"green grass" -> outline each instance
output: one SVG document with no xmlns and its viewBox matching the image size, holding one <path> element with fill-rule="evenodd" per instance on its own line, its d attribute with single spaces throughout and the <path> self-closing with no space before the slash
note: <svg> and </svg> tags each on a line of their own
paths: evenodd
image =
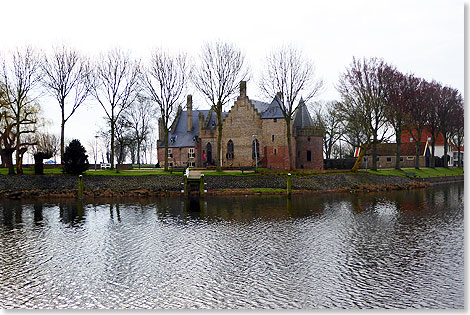
<svg viewBox="0 0 470 315">
<path fill-rule="evenodd" d="M 47 174 L 62 174 L 62 169 L 60 168 L 53 168 L 51 169 L 44 169 L 44 173 Z M 26 174 L 34 174 L 34 168 L 23 168 L 23 173 Z M 7 175 L 8 173 L 8 169 L 6 168 L 0 168 L 0 175 Z M 16 167 L 15 169 L 15 174 L 16 172 Z"/>
<path fill-rule="evenodd" d="M 413 168 L 405 169 L 399 170 L 391 169 L 374 171 L 370 170 L 366 172 L 372 174 L 390 176 L 398 176 L 407 177 L 405 173 L 415 173 L 418 178 L 436 177 L 453 176 L 463 175 L 463 168 L 434 168 L 436 169 L 428 168 L 422 168 L 418 170 Z"/>
</svg>

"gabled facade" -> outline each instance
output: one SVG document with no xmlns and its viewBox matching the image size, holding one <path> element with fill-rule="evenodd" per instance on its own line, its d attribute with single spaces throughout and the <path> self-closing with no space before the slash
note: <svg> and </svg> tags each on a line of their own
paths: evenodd
<svg viewBox="0 0 470 315">
<path fill-rule="evenodd" d="M 289 169 L 289 159 L 286 132 L 286 123 L 279 106 L 276 96 L 270 104 L 249 99 L 246 93 L 246 82 L 242 81 L 240 85 L 240 94 L 229 111 L 223 114 L 222 151 L 222 166 L 236 168 L 246 166 L 255 166 L 257 161 L 258 166 L 276 169 Z M 179 109 L 169 135 L 169 158 L 170 166 L 187 167 L 207 167 L 216 165 L 217 141 L 217 119 L 215 113 L 211 110 L 192 110 L 192 97 L 188 96 L 186 111 Z M 293 158 L 295 167 L 301 169 L 323 169 L 322 140 L 322 135 L 319 128 L 316 128 L 304 102 L 301 100 L 299 108 L 291 121 Z M 158 141 L 158 159 L 161 164 L 164 159 L 164 146 L 163 141 Z M 160 139 L 164 139 L 160 128 Z"/>
</svg>

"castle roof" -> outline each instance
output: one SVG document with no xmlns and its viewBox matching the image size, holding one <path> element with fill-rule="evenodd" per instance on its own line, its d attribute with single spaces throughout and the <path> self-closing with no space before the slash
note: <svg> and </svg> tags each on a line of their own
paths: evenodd
<svg viewBox="0 0 470 315">
<path fill-rule="evenodd" d="M 216 113 L 212 110 L 193 110 L 192 112 L 193 127 L 191 131 L 187 132 L 187 111 L 181 111 L 179 115 L 175 118 L 173 130 L 170 130 L 168 137 L 168 148 L 187 147 L 193 147 L 196 145 L 199 134 L 199 116 L 201 112 L 204 116 L 204 128 L 216 129 L 217 123 L 217 118 Z M 285 118 L 284 117 L 279 106 L 280 101 L 277 95 L 270 104 L 256 100 L 250 100 L 260 115 L 261 119 Z M 295 115 L 294 122 L 294 127 L 313 127 L 313 121 L 302 99 L 301 101 L 302 105 L 300 106 Z M 163 139 L 159 139 L 159 145 L 164 146 Z M 227 111 L 222 113 L 224 119 L 228 115 Z"/>
<path fill-rule="evenodd" d="M 281 102 L 278 95 L 276 95 L 273 100 L 267 107 L 263 112 L 260 112 L 261 119 L 269 119 L 280 118 L 284 118 L 284 116 L 281 110 L 280 106 Z"/>
<path fill-rule="evenodd" d="M 298 109 L 296 111 L 293 124 L 294 128 L 298 127 L 301 128 L 310 127 L 314 127 L 314 124 L 313 120 L 310 115 L 303 99 L 301 98 Z"/>
</svg>

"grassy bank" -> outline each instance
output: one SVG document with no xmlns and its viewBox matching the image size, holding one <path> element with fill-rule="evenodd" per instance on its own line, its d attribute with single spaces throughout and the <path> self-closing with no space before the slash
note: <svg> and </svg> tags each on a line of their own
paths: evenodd
<svg viewBox="0 0 470 315">
<path fill-rule="evenodd" d="M 463 168 L 427 168 L 417 169 L 412 168 L 408 169 L 404 169 L 400 170 L 390 169 L 374 171 L 370 170 L 366 172 L 376 175 L 408 177 L 407 173 L 414 173 L 419 178 L 438 177 L 455 176 L 464 175 Z"/>
</svg>

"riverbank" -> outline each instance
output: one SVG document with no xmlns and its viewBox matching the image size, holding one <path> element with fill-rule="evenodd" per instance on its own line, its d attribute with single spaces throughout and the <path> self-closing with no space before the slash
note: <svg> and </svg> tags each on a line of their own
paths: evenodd
<svg viewBox="0 0 470 315">
<path fill-rule="evenodd" d="M 425 178 L 415 179 L 396 176 L 383 176 L 364 173 L 356 174 L 335 174 L 311 176 L 304 175 L 292 176 L 292 184 L 293 194 L 317 193 L 326 192 L 342 192 L 396 190 L 410 189 L 427 187 L 435 183 L 442 182 L 444 178 Z M 84 176 L 84 197 L 130 197 L 168 195 L 176 195 L 181 194 L 183 177 L 174 175 L 162 175 L 156 176 L 147 175 L 143 176 Z M 77 197 L 78 185 L 77 177 L 65 175 L 51 175 L 37 176 L 33 175 L 13 176 L 0 175 L 0 198 L 21 199 L 52 197 L 67 198 Z M 287 184 L 287 175 L 236 176 L 205 176 L 207 195 L 232 194 L 284 194 Z M 463 181 L 463 176 L 445 177 L 446 181 Z"/>
</svg>

